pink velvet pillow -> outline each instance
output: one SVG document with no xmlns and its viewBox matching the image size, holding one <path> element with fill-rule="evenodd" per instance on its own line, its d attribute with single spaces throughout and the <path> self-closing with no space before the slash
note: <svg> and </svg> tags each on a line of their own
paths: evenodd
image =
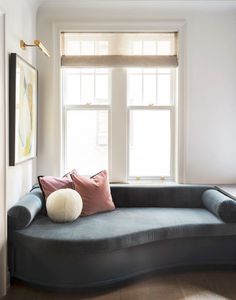
<svg viewBox="0 0 236 300">
<path fill-rule="evenodd" d="M 79 193 L 82 198 L 83 204 L 83 209 L 81 215 L 86 216 L 94 214 L 100 212 L 115 210 L 115 206 L 112 199 L 107 173 L 105 170 L 89 178 L 73 173 L 71 176 L 75 186 L 75 190 Z"/>
<path fill-rule="evenodd" d="M 49 195 L 53 192 L 59 189 L 63 189 L 68 188 L 74 189 L 74 185 L 70 175 L 71 174 L 75 173 L 76 175 L 76 170 L 73 170 L 65 175 L 61 178 L 56 177 L 52 176 L 39 176 L 38 179 L 40 187 L 44 195 L 45 199 L 46 200 Z"/>
</svg>

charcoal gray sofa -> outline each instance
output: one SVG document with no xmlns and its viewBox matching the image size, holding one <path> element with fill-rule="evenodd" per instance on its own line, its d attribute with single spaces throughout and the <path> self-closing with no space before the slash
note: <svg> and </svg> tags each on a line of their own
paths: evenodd
<svg viewBox="0 0 236 300">
<path fill-rule="evenodd" d="M 52 289 L 76 289 L 101 286 L 110 284 L 152 271 L 178 267 L 206 265 L 223 265 L 234 266 L 236 262 L 236 219 L 235 200 L 218 191 L 216 187 L 191 185 L 147 186 L 113 185 L 111 189 L 116 210 L 85 217 L 81 217 L 72 223 L 58 224 L 51 222 L 45 213 L 45 206 L 43 196 L 39 188 L 35 187 L 31 192 L 26 195 L 13 207 L 8 211 L 9 243 L 9 265 L 11 277 L 19 279 L 31 284 Z"/>
</svg>

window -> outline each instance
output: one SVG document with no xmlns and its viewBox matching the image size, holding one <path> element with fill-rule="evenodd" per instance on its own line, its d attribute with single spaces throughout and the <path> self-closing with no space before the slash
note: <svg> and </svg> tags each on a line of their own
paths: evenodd
<svg viewBox="0 0 236 300">
<path fill-rule="evenodd" d="M 174 128 L 175 120 L 176 94 L 176 72 L 177 62 L 175 33 L 63 33 L 61 37 L 62 67 L 62 98 L 64 126 L 64 164 L 65 172 L 77 168 L 83 175 L 91 175 L 103 169 L 109 169 L 112 181 L 122 182 L 135 179 L 157 179 L 161 177 L 173 178 L 174 170 L 175 132 Z"/>
</svg>

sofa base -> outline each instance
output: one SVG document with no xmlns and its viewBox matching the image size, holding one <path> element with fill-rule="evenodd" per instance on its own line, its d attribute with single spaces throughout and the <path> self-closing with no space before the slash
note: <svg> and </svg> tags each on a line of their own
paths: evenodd
<svg viewBox="0 0 236 300">
<path fill-rule="evenodd" d="M 127 284 L 136 280 L 139 280 L 148 276 L 161 274 L 165 274 L 169 272 L 173 273 L 174 272 L 200 271 L 202 270 L 207 271 L 218 270 L 216 271 L 223 270 L 236 270 L 236 262 L 225 262 L 221 264 L 217 263 L 196 265 L 173 265 L 147 270 L 137 273 L 128 275 L 121 278 L 118 278 L 102 282 L 98 282 L 87 286 L 85 285 L 79 287 L 77 286 L 52 286 L 39 283 L 35 282 L 28 281 L 28 280 L 19 276 L 13 277 L 11 279 L 11 284 L 14 284 L 15 280 L 22 282 L 24 284 L 28 285 L 33 288 L 42 289 L 46 291 L 55 292 L 87 292 L 89 293 L 109 289 L 116 288 L 122 286 L 122 284 Z"/>
<path fill-rule="evenodd" d="M 94 288 L 103 287 L 116 284 L 147 273 L 179 268 L 191 268 L 215 266 L 223 266 L 232 268 L 236 266 L 236 236 L 221 236 L 219 237 L 200 237 L 163 240 L 110 252 L 102 252 L 80 255 L 82 254 L 69 253 L 66 257 L 64 253 L 60 253 L 60 249 L 51 255 L 47 248 L 38 249 L 29 249 L 18 245 L 13 254 L 14 266 L 11 267 L 11 276 L 30 284 L 39 287 L 57 291 L 62 290 L 71 291 L 89 288 Z"/>
</svg>

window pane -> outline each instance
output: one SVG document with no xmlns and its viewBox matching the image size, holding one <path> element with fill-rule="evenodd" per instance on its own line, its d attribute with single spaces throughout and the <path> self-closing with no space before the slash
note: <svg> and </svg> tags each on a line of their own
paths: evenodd
<svg viewBox="0 0 236 300">
<path fill-rule="evenodd" d="M 171 86 L 170 83 L 170 75 L 166 74 L 158 74 L 158 87 L 157 91 L 158 97 L 158 104 L 161 105 L 169 105 L 171 101 L 170 96 L 171 98 L 170 93 Z"/>
<path fill-rule="evenodd" d="M 81 103 L 92 103 L 94 99 L 94 75 L 92 74 L 82 74 L 81 77 Z"/>
<path fill-rule="evenodd" d="M 146 55 L 155 55 L 156 53 L 156 41 L 144 41 L 143 44 L 143 54 Z"/>
<path fill-rule="evenodd" d="M 85 104 L 89 103 L 94 104 L 109 104 L 109 73 L 108 69 L 96 69 L 74 68 L 70 69 L 63 69 L 63 100 L 64 104 Z"/>
<path fill-rule="evenodd" d="M 63 54 L 70 55 L 74 54 L 81 55 L 98 55 L 111 54 L 115 55 L 119 54 L 128 55 L 153 55 L 157 54 L 162 55 L 176 55 L 176 34 L 174 33 L 112 33 L 81 33 L 62 33 L 62 42 L 61 46 Z"/>
<path fill-rule="evenodd" d="M 79 69 L 82 75 L 83 74 L 94 74 L 94 70 L 96 69 L 92 68 L 79 68 Z"/>
<path fill-rule="evenodd" d="M 80 55 L 80 41 L 76 40 L 69 40 L 66 44 L 65 54 L 76 55 Z"/>
<path fill-rule="evenodd" d="M 142 74 L 128 74 L 128 104 L 131 105 L 138 105 L 142 104 Z"/>
<path fill-rule="evenodd" d="M 130 126 L 129 157 L 129 176 L 170 176 L 171 139 L 170 120 L 170 110 L 132 110 L 130 113 Z"/>
<path fill-rule="evenodd" d="M 94 41 L 82 41 L 81 44 L 81 55 L 94 55 Z"/>
<path fill-rule="evenodd" d="M 156 75 L 145 75 L 147 74 L 143 75 L 143 82 L 144 86 L 143 90 L 144 104 L 148 105 L 150 104 L 154 104 L 156 101 Z"/>
<path fill-rule="evenodd" d="M 158 69 L 156 68 L 144 68 L 143 70 L 142 68 L 142 73 L 145 74 L 150 74 L 148 75 L 152 74 L 156 74 Z"/>
<path fill-rule="evenodd" d="M 157 54 L 160 55 L 171 55 L 171 42 L 169 41 L 158 41 L 158 47 Z"/>
<path fill-rule="evenodd" d="M 171 69 L 169 68 L 158 68 L 157 71 L 158 74 L 170 74 L 171 73 Z"/>
<path fill-rule="evenodd" d="M 104 104 L 108 103 L 108 75 L 96 75 L 95 80 L 95 103 L 98 104 Z"/>
<path fill-rule="evenodd" d="M 108 169 L 108 112 L 104 110 L 103 111 L 85 110 L 78 111 L 67 111 L 66 134 L 66 171 L 70 171 L 74 168 L 78 169 L 80 174 L 87 175 L 92 175 L 104 169 Z"/>
<path fill-rule="evenodd" d="M 95 45 L 96 45 L 96 53 L 94 54 L 100 55 L 104 55 L 108 54 L 108 41 L 97 41 Z"/>
<path fill-rule="evenodd" d="M 63 102 L 66 104 L 78 104 L 80 100 L 80 75 L 79 71 L 69 70 L 63 70 Z"/>
<path fill-rule="evenodd" d="M 171 83 L 171 75 L 172 77 L 171 69 L 167 68 L 163 68 L 153 69 L 138 69 L 139 74 L 135 73 L 135 69 L 128 69 L 127 73 L 128 83 L 128 105 L 148 105 L 152 104 L 165 105 L 171 105 L 172 99 L 171 100 L 172 95 L 171 88 L 172 90 Z"/>
<path fill-rule="evenodd" d="M 142 45 L 142 41 L 136 41 L 132 42 L 132 51 L 131 53 L 135 55 L 142 55 L 142 48 L 143 50 Z"/>
<path fill-rule="evenodd" d="M 96 70 L 95 68 L 95 73 L 98 74 L 107 74 L 108 76 L 109 72 L 109 69 L 107 68 L 97 68 Z"/>
</svg>

